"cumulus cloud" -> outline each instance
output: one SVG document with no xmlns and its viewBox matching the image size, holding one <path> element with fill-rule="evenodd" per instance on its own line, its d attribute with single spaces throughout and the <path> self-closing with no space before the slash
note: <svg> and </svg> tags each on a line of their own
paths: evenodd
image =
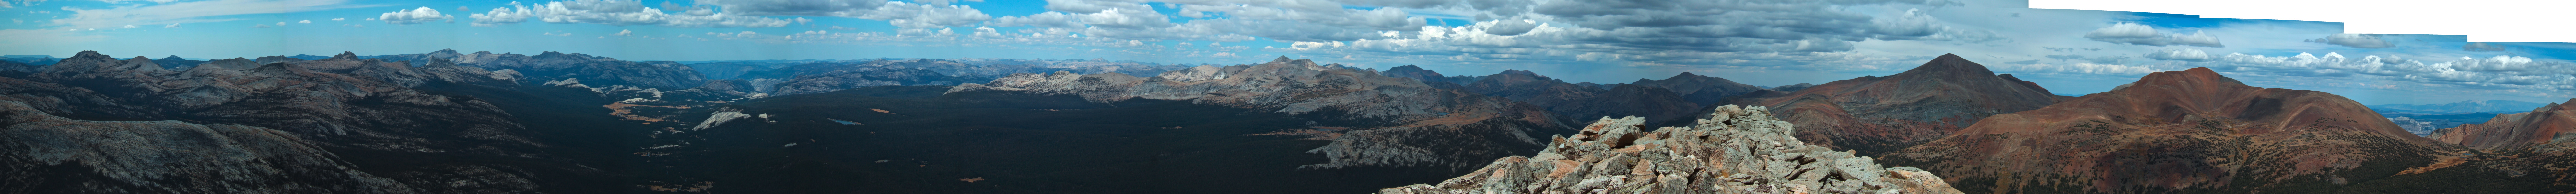
<svg viewBox="0 0 2576 194">
<path fill-rule="evenodd" d="M 2112 43 L 2157 46 L 2179 45 L 2209 47 L 2225 47 L 2216 37 L 2197 32 L 2190 34 L 2168 33 L 2159 31 L 2153 27 L 2134 23 L 2118 23 L 2111 26 L 2088 32 L 2084 37 L 2092 40 Z"/>
<path fill-rule="evenodd" d="M 442 14 L 438 10 L 426 7 L 419 7 L 419 8 L 408 10 L 399 10 L 382 14 L 377 18 L 390 24 L 417 24 L 452 19 L 454 18 L 449 15 Z"/>
<path fill-rule="evenodd" d="M 2021 64 L 1999 65 L 1994 67 L 2000 71 L 2035 73 L 2085 74 L 2108 75 L 2135 75 L 2146 74 L 2159 71 L 2147 67 L 2113 64 L 2081 63 L 2057 64 L 2039 63 Z"/>
<path fill-rule="evenodd" d="M 632 0 L 573 0 L 569 1 L 556 1 L 524 6 L 514 2 L 507 7 L 496 8 L 488 12 L 468 15 L 474 26 L 493 26 L 525 22 L 530 18 L 549 23 L 578 23 L 601 24 L 620 26 L 639 25 L 656 25 L 672 27 L 782 27 L 792 22 L 788 20 L 717 12 L 701 7 L 690 7 L 675 14 L 664 10 L 645 6 L 638 1 Z"/>
<path fill-rule="evenodd" d="M 308 24 L 313 22 L 310 20 L 301 20 L 296 23 L 304 24 Z"/>
<path fill-rule="evenodd" d="M 963 5 L 948 5 L 949 1 L 923 1 L 916 3 L 897 1 L 869 0 L 704 0 L 696 4 L 723 8 L 724 12 L 744 15 L 765 16 L 769 15 L 784 16 L 823 16 L 856 18 L 886 21 L 901 28 L 922 29 L 969 25 L 990 20 L 991 16 L 971 7 Z"/>
<path fill-rule="evenodd" d="M 471 26 L 490 27 L 505 24 L 512 24 L 524 22 L 530 18 L 536 17 L 534 12 L 524 5 L 514 1 L 509 3 L 509 7 L 498 7 L 484 13 L 477 13 L 468 15 L 474 20 L 470 24 Z"/>
<path fill-rule="evenodd" d="M 346 19 L 344 18 L 334 18 L 329 20 L 333 21 L 343 21 Z"/>
<path fill-rule="evenodd" d="M 2292 76 L 2317 77 L 2367 77 L 2425 83 L 2521 89 L 2556 90 L 2576 90 L 2576 64 L 2565 61 L 2535 59 L 2517 56 L 2495 56 L 2482 58 L 2466 57 L 2457 58 L 2444 62 L 2432 63 L 2392 56 L 2366 56 L 2354 58 L 2335 53 L 2328 53 L 2322 56 L 2306 53 L 2290 56 L 2270 56 L 2237 53 L 2224 56 L 2210 63 L 2201 63 L 2218 67 L 2234 67 L 2236 71 Z"/>
<path fill-rule="evenodd" d="M 181 23 L 173 23 L 171 24 L 169 24 L 162 27 L 164 28 L 179 28 L 180 24 Z"/>
<path fill-rule="evenodd" d="M 1506 36 L 1524 34 L 1537 27 L 1536 24 L 1522 20 L 1497 20 L 1495 24 L 1485 29 L 1485 33 L 1496 35 L 1502 35 Z"/>
<path fill-rule="evenodd" d="M 2357 48 L 2382 48 L 2393 47 L 2394 43 L 2381 39 L 2381 34 L 2332 34 L 2325 38 L 2306 40 L 2306 42 L 2316 42 Z"/>
<path fill-rule="evenodd" d="M 2186 48 L 2169 48 L 2146 54 L 2143 57 L 2151 59 L 2166 60 L 2188 61 L 2193 62 L 2205 62 L 2215 60 L 2216 57 L 2208 54 L 2204 51 L 2196 49 Z"/>
<path fill-rule="evenodd" d="M 630 36 L 633 34 L 631 30 L 621 30 L 620 32 L 614 33 L 611 35 L 620 36 Z"/>
</svg>

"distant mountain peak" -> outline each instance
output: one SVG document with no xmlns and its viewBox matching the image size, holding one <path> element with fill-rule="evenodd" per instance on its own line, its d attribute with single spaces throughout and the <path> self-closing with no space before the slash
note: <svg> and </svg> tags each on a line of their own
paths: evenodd
<svg viewBox="0 0 2576 194">
<path fill-rule="evenodd" d="M 95 51 L 83 51 L 76 54 L 70 58 L 112 58 L 112 57 L 99 53 Z"/>
<path fill-rule="evenodd" d="M 1540 76 L 1529 70 L 1512 70 L 1508 69 L 1497 74 L 1512 75 L 1521 75 Z M 1539 77 L 1544 77 L 1543 75 Z"/>
<path fill-rule="evenodd" d="M 163 58 L 161 59 L 185 59 L 181 57 L 174 55 L 170 55 Z"/>
<path fill-rule="evenodd" d="M 1929 73 L 1930 72 L 1954 72 L 1979 75 L 1993 75 L 1994 73 L 1986 67 L 1953 54 L 1945 54 L 1901 74 L 1911 74 L 1919 72 Z"/>
<path fill-rule="evenodd" d="M 1286 63 L 1291 61 L 1293 60 L 1289 58 L 1283 55 L 1282 55 L 1270 62 L 1279 63 Z"/>
<path fill-rule="evenodd" d="M 2144 77 L 2134 83 L 2160 83 L 2194 85 L 2228 86 L 2247 87 L 2251 87 L 2237 80 L 2221 75 L 2206 67 L 2196 67 L 2190 69 L 2179 71 L 2157 72 Z"/>
<path fill-rule="evenodd" d="M 1708 77 L 1694 74 L 1690 72 L 1683 72 L 1667 79 L 1681 78 L 1700 77 Z"/>
</svg>

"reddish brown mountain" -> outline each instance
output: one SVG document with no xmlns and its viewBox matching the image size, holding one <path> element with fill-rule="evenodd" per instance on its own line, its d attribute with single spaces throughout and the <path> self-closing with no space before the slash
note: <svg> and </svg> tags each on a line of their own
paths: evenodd
<svg viewBox="0 0 2576 194">
<path fill-rule="evenodd" d="M 1900 164 L 1919 166 L 1940 174 L 1969 193 L 2063 193 L 2086 192 L 2129 193 L 2185 193 L 2196 192 L 2239 193 L 2309 191 L 2390 177 L 2405 169 L 2431 163 L 2434 159 L 2462 149 L 2412 135 L 2360 104 L 2343 97 L 2318 91 L 2252 87 L 2202 67 L 2181 71 L 2155 73 L 2111 91 L 2068 99 L 2041 109 L 1991 116 L 1951 136 L 1885 155 L 1888 160 Z"/>
<path fill-rule="evenodd" d="M 2571 132 L 2576 132 L 2576 99 L 2571 99 L 2567 102 L 2551 104 L 2536 109 L 2531 112 L 2499 115 L 2483 124 L 2466 124 L 2458 127 L 2437 130 L 2431 137 L 2443 142 L 2462 144 L 2480 150 L 2518 148 L 2548 143 Z"/>
<path fill-rule="evenodd" d="M 1855 150 L 1866 155 L 1899 149 L 1946 136 L 1958 129 L 1991 115 L 2036 109 L 2052 104 L 2065 97 L 2054 95 L 2034 83 L 2020 80 L 2008 74 L 1998 75 L 1983 66 L 1954 55 L 1945 54 L 1914 69 L 1884 77 L 1866 76 L 1823 84 L 1789 93 L 1749 94 L 1751 101 L 1736 103 L 1773 107 L 1775 113 L 1801 127 L 1796 136 L 1813 144 Z"/>
</svg>

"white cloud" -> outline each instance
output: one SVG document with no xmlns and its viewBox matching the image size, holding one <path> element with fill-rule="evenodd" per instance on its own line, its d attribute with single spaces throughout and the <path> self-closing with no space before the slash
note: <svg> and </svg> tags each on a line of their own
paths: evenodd
<svg viewBox="0 0 2576 194">
<path fill-rule="evenodd" d="M 171 24 L 169 24 L 162 27 L 164 28 L 179 28 L 180 24 L 181 23 L 173 23 Z"/>
<path fill-rule="evenodd" d="M 145 6 L 131 6 L 106 9 L 81 9 L 66 7 L 62 9 L 73 12 L 69 17 L 51 20 L 52 24 L 66 28 L 99 28 L 138 24 L 182 23 L 198 23 L 241 20 L 233 18 L 217 18 L 213 16 L 299 12 L 362 7 L 369 7 L 374 5 L 347 5 L 345 0 L 208 0 L 164 3 Z"/>
<path fill-rule="evenodd" d="M 611 35 L 620 36 L 630 36 L 633 34 L 631 30 L 620 30 L 622 31 L 613 34 Z"/>
<path fill-rule="evenodd" d="M 2307 77 L 2360 77 L 2407 81 L 2423 83 L 2522 89 L 2553 90 L 2576 90 L 2576 63 L 2556 60 L 2544 60 L 2515 56 L 2496 56 L 2484 58 L 2461 57 L 2447 62 L 2431 63 L 2390 56 L 2386 57 L 2374 55 L 2351 59 L 2338 53 L 2329 53 L 2321 56 L 2304 53 L 2292 56 L 2277 57 L 2237 53 L 2224 56 L 2210 63 L 2201 63 L 2218 67 L 2234 67 L 2236 71 L 2277 75 Z"/>
<path fill-rule="evenodd" d="M 2035 64 L 1997 64 L 1992 66 L 2000 71 L 2042 73 L 2078 74 L 2099 75 L 2141 75 L 2159 71 L 2147 67 L 2113 64 L 2079 63 L 2059 64 L 2037 63 Z"/>
<path fill-rule="evenodd" d="M 2326 38 L 2318 39 L 2306 40 L 2306 42 L 2313 42 L 2330 44 L 2356 48 L 2384 48 L 2396 46 L 2392 42 L 2381 39 L 2381 34 L 2330 34 Z"/>
<path fill-rule="evenodd" d="M 2151 59 L 2184 61 L 2199 62 L 2205 62 L 2215 60 L 2216 56 L 2211 55 L 2202 50 L 2187 48 L 2169 48 L 2144 55 L 2143 57 Z"/>
<path fill-rule="evenodd" d="M 378 19 L 384 21 L 389 24 L 416 24 L 453 19 L 453 16 L 442 14 L 438 10 L 426 7 L 419 7 L 419 8 L 408 10 L 398 10 L 394 12 L 382 13 Z"/>
<path fill-rule="evenodd" d="M 308 24 L 313 22 L 310 20 L 301 20 L 296 23 L 304 24 Z"/>
<path fill-rule="evenodd" d="M 281 26 L 281 27 L 287 24 L 285 23 L 287 22 L 278 22 L 277 21 L 276 26 Z"/>
<path fill-rule="evenodd" d="M 2084 37 L 2092 40 L 2113 43 L 2158 46 L 2183 45 L 2188 46 L 2215 47 L 2226 47 L 2214 36 L 2210 36 L 2200 32 L 2195 32 L 2191 34 L 2169 33 L 2161 32 L 2154 27 L 2133 23 L 2118 23 L 2111 26 L 2088 32 Z"/>
<path fill-rule="evenodd" d="M 333 21 L 343 21 L 346 19 L 344 18 L 334 18 L 329 20 Z"/>
<path fill-rule="evenodd" d="M 519 2 L 514 1 L 509 3 L 510 7 L 499 7 L 485 13 L 470 14 L 469 17 L 474 20 L 469 24 L 473 26 L 487 27 L 496 26 L 502 24 L 512 24 L 524 22 L 530 18 L 534 18 L 536 14 L 526 6 L 520 4 Z"/>
<path fill-rule="evenodd" d="M 468 16 L 473 17 L 479 16 L 475 22 L 476 26 L 489 26 L 521 22 L 530 17 L 549 23 L 586 23 L 622 26 L 635 25 L 658 25 L 672 27 L 779 27 L 787 25 L 791 21 L 774 18 L 747 16 L 718 12 L 702 12 L 695 10 L 685 11 L 680 14 L 671 14 L 658 9 L 643 6 L 639 1 L 627 0 L 574 0 L 572 1 L 556 1 L 519 8 L 515 11 L 495 8 L 495 11 Z"/>
</svg>

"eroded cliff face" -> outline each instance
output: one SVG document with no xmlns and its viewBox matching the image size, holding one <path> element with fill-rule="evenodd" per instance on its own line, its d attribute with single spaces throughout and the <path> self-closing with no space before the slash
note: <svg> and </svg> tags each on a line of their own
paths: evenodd
<svg viewBox="0 0 2576 194">
<path fill-rule="evenodd" d="M 1893 163 L 1915 165 L 1949 177 L 1952 183 L 1969 192 L 2026 193 L 2096 192 L 2105 193 L 2166 192 L 2201 192 L 2234 193 L 2308 191 L 2323 188 L 2336 188 L 2395 175 L 2408 168 L 2424 165 L 2465 150 L 2410 134 L 2366 107 L 2340 96 L 2316 91 L 2252 87 L 2203 67 L 2190 70 L 2152 73 L 2136 82 L 2111 91 L 2073 98 L 2041 109 L 1992 116 L 1951 136 L 1882 156 Z"/>
<path fill-rule="evenodd" d="M 338 157 L 287 132 L 260 127 L 222 124 L 203 125 L 174 121 L 93 121 L 69 119 L 48 114 L 22 102 L 0 100 L 0 179 L 0 188 L 11 188 L 11 193 L 416 193 L 421 191 L 396 181 L 353 169 L 349 163 L 338 161 Z"/>
<path fill-rule="evenodd" d="M 2553 103 L 2536 108 L 2530 112 L 2498 115 L 2484 124 L 2467 124 L 2455 127 L 2436 130 L 2430 137 L 2445 142 L 2465 145 L 2472 148 L 2485 150 L 2496 149 L 2524 149 L 2555 142 L 2576 142 L 2576 99 L 2572 99 L 2565 103 Z"/>
<path fill-rule="evenodd" d="M 1645 119 L 1639 117 L 1605 118 L 1587 126 L 1577 135 L 1554 137 L 1545 150 L 1532 157 L 1512 156 L 1503 158 L 1467 175 L 1433 185 L 1423 184 L 1383 189 L 1381 194 L 1589 193 L 1944 193 L 1960 193 L 1929 172 L 1911 167 L 1884 168 L 1869 157 L 1856 157 L 1851 153 L 1805 144 L 1793 136 L 1793 124 L 1772 118 L 1765 107 L 1746 108 L 1729 105 L 1717 107 L 1709 119 L 1699 119 L 1694 125 L 1642 131 Z"/>
<path fill-rule="evenodd" d="M 1358 166 L 1445 166 L 1468 167 L 1489 158 L 1526 153 L 1541 144 L 1529 133 L 1562 128 L 1543 111 L 1526 104 L 1454 90 L 1434 88 L 1414 80 L 1383 76 L 1376 73 L 1333 65 L 1317 65 L 1308 60 L 1289 60 L 1284 57 L 1262 65 L 1202 66 L 1166 72 L 1154 77 L 1137 77 L 1115 73 L 1081 75 L 1062 72 L 1050 74 L 1016 74 L 984 84 L 965 84 L 951 88 L 948 93 L 971 92 L 1017 92 L 1038 95 L 1071 95 L 1098 102 L 1112 102 L 1129 99 L 1178 100 L 1314 117 L 1335 125 L 1350 125 L 1354 129 L 1331 132 L 1340 134 L 1330 144 L 1309 152 L 1322 154 L 1331 159 L 1331 163 L 1310 165 L 1305 168 L 1336 168 Z"/>
</svg>

